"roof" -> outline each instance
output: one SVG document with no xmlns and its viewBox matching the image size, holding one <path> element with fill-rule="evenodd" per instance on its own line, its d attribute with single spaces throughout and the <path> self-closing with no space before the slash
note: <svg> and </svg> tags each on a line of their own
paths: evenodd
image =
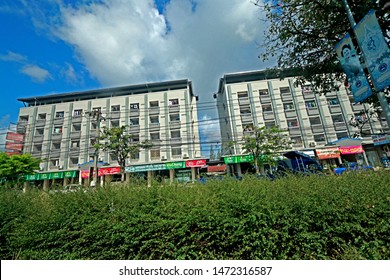
<svg viewBox="0 0 390 280">
<path fill-rule="evenodd" d="M 76 100 L 86 100 L 100 98 L 107 98 L 117 96 L 124 96 L 129 95 L 163 91 L 170 90 L 183 89 L 189 87 L 190 94 L 194 96 L 192 86 L 192 82 L 187 79 L 181 79 L 183 80 L 165 81 L 166 82 L 148 83 L 142 84 L 108 88 L 88 90 L 84 91 L 73 92 L 65 93 L 60 93 L 38 96 L 23 98 L 19 98 L 16 100 L 23 102 L 31 104 L 46 102 L 54 103 L 59 102 L 66 102 Z"/>
</svg>

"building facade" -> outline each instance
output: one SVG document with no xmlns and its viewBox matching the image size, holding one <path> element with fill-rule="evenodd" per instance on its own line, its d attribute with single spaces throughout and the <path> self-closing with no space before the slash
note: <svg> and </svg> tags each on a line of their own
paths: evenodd
<svg viewBox="0 0 390 280">
<path fill-rule="evenodd" d="M 24 134 L 24 142 L 23 153 L 30 153 L 35 157 L 42 159 L 41 171 L 70 170 L 77 170 L 81 165 L 89 162 L 94 159 L 95 151 L 93 147 L 97 137 L 99 127 L 119 127 L 123 125 L 128 125 L 134 141 L 139 142 L 150 140 L 154 145 L 148 150 L 141 150 L 139 154 L 128 160 L 127 165 L 143 165 L 200 158 L 201 154 L 200 148 L 197 109 L 197 96 L 194 95 L 191 80 L 177 80 L 165 82 L 144 84 L 60 94 L 22 98 L 17 99 L 26 105 L 20 109 L 17 133 Z M 99 160 L 112 167 L 118 166 L 116 158 L 108 152 L 99 151 Z"/>
<path fill-rule="evenodd" d="M 323 147 L 339 139 L 351 137 L 359 130 L 349 124 L 349 120 L 360 112 L 367 105 L 354 103 L 353 97 L 344 86 L 340 86 L 339 90 L 328 93 L 324 95 L 315 94 L 309 85 L 301 87 L 294 86 L 294 76 L 287 77 L 281 80 L 276 74 L 268 71 L 251 71 L 224 75 L 220 80 L 218 91 L 214 96 L 217 102 L 221 133 L 222 143 L 234 142 L 233 154 L 239 155 L 244 153 L 240 143 L 245 132 L 245 128 L 250 125 L 271 127 L 276 126 L 284 130 L 292 142 L 291 150 L 313 150 Z M 386 123 L 379 120 L 369 123 L 366 127 L 371 135 L 388 130 Z M 376 151 L 368 149 L 367 154 L 369 161 L 373 164 L 379 161 Z M 363 138 L 363 144 L 368 145 L 373 143 L 371 136 Z"/>
</svg>

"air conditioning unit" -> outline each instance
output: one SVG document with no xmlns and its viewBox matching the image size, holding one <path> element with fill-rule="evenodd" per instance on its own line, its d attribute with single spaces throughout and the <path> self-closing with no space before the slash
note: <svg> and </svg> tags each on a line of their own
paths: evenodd
<svg viewBox="0 0 390 280">
<path fill-rule="evenodd" d="M 62 165 L 58 165 L 58 169 L 61 170 L 63 169 L 63 166 Z"/>
<path fill-rule="evenodd" d="M 162 156 L 161 159 L 163 161 L 167 160 L 165 156 Z"/>
<path fill-rule="evenodd" d="M 188 157 L 189 159 L 188 154 L 183 154 L 183 159 L 188 159 Z"/>
<path fill-rule="evenodd" d="M 309 142 L 309 146 L 311 147 L 315 147 L 316 146 L 316 142 Z"/>
</svg>

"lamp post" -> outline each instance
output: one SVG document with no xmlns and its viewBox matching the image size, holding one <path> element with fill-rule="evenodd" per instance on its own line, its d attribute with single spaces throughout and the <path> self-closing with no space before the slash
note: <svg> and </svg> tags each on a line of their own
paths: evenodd
<svg viewBox="0 0 390 280">
<path fill-rule="evenodd" d="M 373 91 L 377 93 L 377 97 L 381 106 L 387 122 L 389 128 L 390 130 L 390 108 L 386 98 L 383 92 L 379 92 L 375 90 L 376 91 Z M 342 0 L 342 2 L 347 13 L 348 18 L 351 26 L 355 33 L 354 26 L 355 28 L 356 23 L 354 19 L 350 8 L 347 2 L 347 0 Z M 354 33 L 355 37 L 356 37 L 356 33 L 355 35 Z"/>
</svg>

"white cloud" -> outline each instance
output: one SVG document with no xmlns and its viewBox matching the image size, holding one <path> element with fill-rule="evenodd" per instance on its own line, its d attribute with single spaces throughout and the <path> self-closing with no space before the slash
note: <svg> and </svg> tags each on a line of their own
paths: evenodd
<svg viewBox="0 0 390 280">
<path fill-rule="evenodd" d="M 24 56 L 20 54 L 9 51 L 4 55 L 0 55 L 0 60 L 5 61 L 16 62 L 21 63 L 25 63 L 27 60 L 28 59 Z"/>
<path fill-rule="evenodd" d="M 38 82 L 40 83 L 52 78 L 50 74 L 47 70 L 40 67 L 36 65 L 29 64 L 24 66 L 23 66 L 21 70 L 22 73 L 30 77 L 34 82 Z"/>
</svg>

